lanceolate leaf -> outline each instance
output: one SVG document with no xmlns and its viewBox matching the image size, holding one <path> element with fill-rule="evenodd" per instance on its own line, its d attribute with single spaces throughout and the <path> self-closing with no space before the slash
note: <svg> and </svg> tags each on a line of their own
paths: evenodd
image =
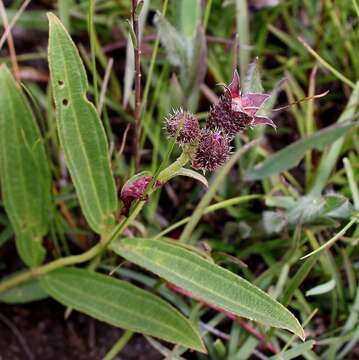
<svg viewBox="0 0 359 360">
<path fill-rule="evenodd" d="M 186 249 L 168 241 L 134 238 L 116 240 L 111 246 L 112 250 L 126 259 L 151 271 L 180 287 L 190 292 L 197 297 L 210 304 L 214 304 L 239 316 L 245 317 L 271 326 L 287 329 L 304 339 L 303 329 L 295 317 L 279 303 L 264 292 L 247 281 L 231 272 L 206 260 L 200 256 Z"/>
<path fill-rule="evenodd" d="M 176 172 L 173 176 L 173 177 L 178 176 L 184 176 L 192 178 L 200 182 L 207 188 L 208 188 L 208 182 L 206 178 L 204 176 L 197 172 L 191 169 L 186 168 L 182 168 Z"/>
<path fill-rule="evenodd" d="M 244 94 L 253 93 L 263 93 L 264 91 L 261 80 L 260 72 L 259 67 L 257 61 L 254 62 L 250 64 L 249 64 L 246 78 L 244 79 L 243 86 L 243 92 Z"/>
<path fill-rule="evenodd" d="M 50 193 L 51 189 L 49 168 L 41 135 L 32 112 L 25 96 L 17 86 L 6 65 L 1 65 L 0 71 L 0 175 L 2 194 L 5 207 L 16 235 L 16 246 L 22 260 L 29 266 L 39 265 L 45 257 L 45 251 L 41 244 L 42 237 L 48 232 L 50 205 Z"/>
<path fill-rule="evenodd" d="M 315 149 L 323 150 L 324 147 L 331 144 L 336 140 L 347 133 L 351 128 L 355 126 L 355 123 L 346 123 L 344 124 L 339 124 L 331 126 L 319 131 L 313 135 L 306 138 L 304 138 L 293 143 L 281 150 L 252 169 L 248 170 L 245 176 L 245 180 L 259 180 L 269 176 L 276 175 L 283 171 L 287 170 L 296 166 L 308 150 Z"/>
<path fill-rule="evenodd" d="M 49 14 L 50 32 L 48 55 L 53 91 L 57 114 L 57 123 L 60 140 L 64 151 L 67 164 L 69 169 L 83 210 L 87 220 L 94 231 L 100 233 L 104 225 L 112 220 L 112 215 L 117 207 L 117 201 L 114 180 L 111 172 L 108 154 L 108 147 L 103 127 L 95 108 L 86 98 L 86 93 L 88 89 L 88 83 L 84 67 L 77 50 L 66 30 L 56 16 Z"/>
<path fill-rule="evenodd" d="M 26 303 L 39 300 L 46 299 L 48 296 L 46 292 L 40 287 L 39 280 L 35 279 L 28 282 L 22 284 L 14 288 L 12 288 L 4 292 L 0 293 L 0 302 L 11 304 Z"/>
<path fill-rule="evenodd" d="M 155 19 L 155 23 L 158 29 L 161 42 L 164 47 L 166 51 L 166 54 L 170 63 L 175 66 L 182 67 L 187 65 L 188 58 L 187 57 L 187 47 L 188 43 L 185 37 L 180 33 L 158 12 Z"/>
<path fill-rule="evenodd" d="M 335 279 L 331 279 L 331 280 L 325 283 L 318 285 L 307 291 L 305 295 L 308 296 L 312 296 L 325 294 L 331 291 L 335 288 L 336 284 L 336 283 Z"/>
<path fill-rule="evenodd" d="M 99 320 L 104 321 L 112 325 L 160 338 L 170 342 L 180 344 L 199 351 L 205 351 L 199 334 L 188 320 L 177 310 L 160 298 L 124 281 L 118 280 L 105 275 L 81 269 L 71 268 L 62 268 L 48 274 L 41 279 L 41 284 L 48 294 L 64 305 L 85 313 Z"/>
<path fill-rule="evenodd" d="M 181 0 L 177 2 L 177 6 L 179 26 L 181 33 L 185 36 L 190 39 L 194 37 L 198 26 L 201 20 L 201 5 L 199 0 Z"/>
</svg>

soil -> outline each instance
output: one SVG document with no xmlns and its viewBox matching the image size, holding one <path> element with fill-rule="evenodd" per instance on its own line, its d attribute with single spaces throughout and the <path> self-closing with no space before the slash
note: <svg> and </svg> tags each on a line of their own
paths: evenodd
<svg viewBox="0 0 359 360">
<path fill-rule="evenodd" d="M 65 321 L 64 316 L 65 308 L 52 300 L 48 299 L 21 306 L 17 305 L 12 306 L 1 303 L 0 318 L 0 360 L 101 360 L 121 335 L 122 331 L 109 325 L 95 320 L 85 315 L 75 312 Z M 161 355 L 141 336 L 135 336 L 115 359 L 120 360 L 154 360 L 161 359 Z"/>
</svg>

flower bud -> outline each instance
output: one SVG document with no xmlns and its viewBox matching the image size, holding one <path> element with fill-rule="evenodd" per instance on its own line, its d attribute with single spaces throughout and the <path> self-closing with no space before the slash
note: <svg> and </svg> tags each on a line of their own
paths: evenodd
<svg viewBox="0 0 359 360">
<path fill-rule="evenodd" d="M 200 128 L 198 120 L 195 115 L 181 109 L 176 111 L 170 116 L 166 120 L 166 130 L 170 137 L 176 137 L 176 141 L 181 144 L 187 144 L 195 142 L 199 139 L 200 135 Z"/>
<path fill-rule="evenodd" d="M 127 216 L 131 206 L 132 202 L 136 200 L 147 200 L 147 197 L 144 197 L 144 194 L 153 177 L 149 175 L 145 175 L 142 173 L 136 175 L 125 183 L 121 190 L 120 199 L 122 200 L 123 204 L 122 214 Z M 160 187 L 160 182 L 156 181 L 155 187 Z"/>
<path fill-rule="evenodd" d="M 224 164 L 227 160 L 229 156 L 230 152 L 229 140 L 227 135 L 221 131 L 214 131 L 206 129 L 202 131 L 201 137 L 195 154 L 194 160 L 192 162 L 192 167 L 196 169 L 201 169 L 206 170 L 213 171 Z"/>
</svg>

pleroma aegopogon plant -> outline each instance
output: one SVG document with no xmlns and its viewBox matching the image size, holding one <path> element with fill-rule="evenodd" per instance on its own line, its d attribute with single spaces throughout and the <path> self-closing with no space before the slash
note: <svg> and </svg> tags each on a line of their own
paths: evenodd
<svg viewBox="0 0 359 360">
<path fill-rule="evenodd" d="M 169 139 L 169 147 L 162 164 L 152 172 L 146 171 L 135 174 L 124 184 L 118 194 L 106 133 L 100 118 L 99 109 L 87 97 L 89 86 L 85 69 L 78 51 L 69 34 L 56 15 L 49 14 L 49 35 L 48 58 L 53 98 L 56 110 L 56 125 L 60 146 L 81 210 L 91 232 L 92 246 L 85 242 L 82 252 L 66 256 L 50 254 L 46 244 L 54 213 L 61 210 L 62 200 L 57 198 L 50 169 L 52 161 L 47 142 L 41 134 L 28 99 L 4 63 L 0 68 L 0 176 L 3 203 L 14 231 L 17 251 L 23 262 L 28 268 L 3 279 L 0 284 L 0 301 L 17 302 L 16 294 L 26 293 L 29 301 L 50 296 L 70 309 L 76 310 L 120 328 L 158 338 L 203 353 L 207 351 L 198 319 L 164 298 L 156 285 L 150 290 L 141 287 L 104 271 L 107 264 L 121 264 L 125 261 L 143 268 L 158 277 L 170 289 L 176 289 L 176 296 L 184 295 L 235 320 L 239 317 L 255 321 L 269 327 L 287 329 L 304 340 L 303 328 L 291 312 L 261 289 L 237 274 L 215 263 L 210 254 L 188 243 L 193 231 L 220 182 L 237 160 L 257 142 L 248 143 L 235 152 L 230 149 L 236 135 L 258 125 L 275 126 L 272 119 L 258 113 L 271 95 L 260 93 L 241 93 L 239 75 L 235 69 L 230 85 L 224 86 L 223 95 L 211 109 L 205 122 L 201 126 L 196 115 L 185 109 L 175 110 L 166 117 L 163 138 Z M 154 234 L 144 233 L 141 238 L 131 229 L 137 217 L 156 191 L 166 185 L 174 176 L 183 175 L 208 183 L 202 173 L 218 171 L 214 184 L 203 197 L 199 206 L 187 223 L 179 240 L 167 238 L 161 233 Z M 138 97 L 139 53 L 138 40 L 134 47 L 136 101 Z M 136 102 L 135 124 L 139 132 L 134 138 L 138 147 L 141 127 L 139 103 Z M 169 163 L 171 152 L 177 144 L 180 155 L 174 162 Z M 133 10 L 133 30 L 136 39 L 138 14 Z M 111 260 L 101 262 L 107 255 Z"/>
</svg>

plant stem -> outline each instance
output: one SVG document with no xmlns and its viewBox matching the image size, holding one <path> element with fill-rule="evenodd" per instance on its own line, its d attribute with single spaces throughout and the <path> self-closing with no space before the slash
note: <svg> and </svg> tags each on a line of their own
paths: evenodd
<svg viewBox="0 0 359 360">
<path fill-rule="evenodd" d="M 60 268 L 85 262 L 90 260 L 105 250 L 112 240 L 119 236 L 123 231 L 136 217 L 144 205 L 144 201 L 138 203 L 129 217 L 125 219 L 122 223 L 118 224 L 108 237 L 101 239 L 101 241 L 87 251 L 79 255 L 74 255 L 61 258 L 44 265 L 26 271 L 20 274 L 3 281 L 0 285 L 0 293 L 29 280 L 32 278 L 36 278 L 47 273 Z"/>
<path fill-rule="evenodd" d="M 260 143 L 261 139 L 256 139 L 247 144 L 238 150 L 223 167 L 217 174 L 212 184 L 197 206 L 191 217 L 191 220 L 187 224 L 182 233 L 179 240 L 181 242 L 188 242 L 192 233 L 194 229 L 197 225 L 210 202 L 214 196 L 218 188 L 231 169 L 244 153 L 254 146 Z"/>
<path fill-rule="evenodd" d="M 97 80 L 96 57 L 96 36 L 94 24 L 95 1 L 96 0 L 90 0 L 89 6 L 88 19 L 88 29 L 90 40 L 91 62 L 91 67 L 93 79 L 93 91 L 96 108 L 98 111 L 99 100 L 98 95 Z"/>
<path fill-rule="evenodd" d="M 173 177 L 177 171 L 181 169 L 184 165 L 186 165 L 190 158 L 190 157 L 188 153 L 189 152 L 183 151 L 181 155 L 178 157 L 176 161 L 159 173 L 157 180 L 161 183 L 163 184 L 165 183 Z"/>
<path fill-rule="evenodd" d="M 133 152 L 135 159 L 135 173 L 139 172 L 140 166 L 140 142 L 139 144 L 141 125 L 141 70 L 140 65 L 141 45 L 141 41 L 139 35 L 139 26 L 138 15 L 137 10 L 138 0 L 132 0 L 132 22 L 134 34 L 135 34 L 136 42 L 134 45 L 135 74 L 135 118 L 134 131 L 133 148 Z"/>
<path fill-rule="evenodd" d="M 2 292 L 18 285 L 31 279 L 31 278 L 35 278 L 45 274 L 56 269 L 66 266 L 81 263 L 89 260 L 100 252 L 102 247 L 102 243 L 99 243 L 87 251 L 82 254 L 65 257 L 51 262 L 42 266 L 28 270 L 20 274 L 2 282 L 0 285 L 0 292 Z"/>
<path fill-rule="evenodd" d="M 99 243 L 94 246 L 87 251 L 79 255 L 73 255 L 58 259 L 39 267 L 30 269 L 12 277 L 0 283 L 0 293 L 14 287 L 31 279 L 36 278 L 62 267 L 83 263 L 94 258 L 103 252 L 113 240 L 122 234 L 122 233 L 131 223 L 137 216 L 142 209 L 146 201 L 138 201 L 130 215 L 113 229 L 109 234 L 107 233 L 103 235 Z M 164 183 L 174 176 L 177 171 L 189 161 L 189 156 L 187 152 L 183 152 L 181 156 L 176 161 L 159 173 L 158 180 Z M 151 189 L 149 193 L 151 193 L 156 189 Z"/>
<path fill-rule="evenodd" d="M 112 360 L 127 344 L 134 334 L 135 333 L 129 330 L 128 330 L 123 333 L 123 334 L 118 340 L 112 347 L 108 353 L 107 353 L 103 359 L 104 360 Z"/>
<path fill-rule="evenodd" d="M 7 39 L 10 56 L 12 67 L 13 73 L 18 87 L 20 87 L 21 82 L 19 66 L 18 65 L 17 59 L 14 42 L 13 39 L 8 21 L 6 11 L 2 0 L 0 0 L 0 17 L 1 17 L 4 28 L 7 33 Z"/>
</svg>

